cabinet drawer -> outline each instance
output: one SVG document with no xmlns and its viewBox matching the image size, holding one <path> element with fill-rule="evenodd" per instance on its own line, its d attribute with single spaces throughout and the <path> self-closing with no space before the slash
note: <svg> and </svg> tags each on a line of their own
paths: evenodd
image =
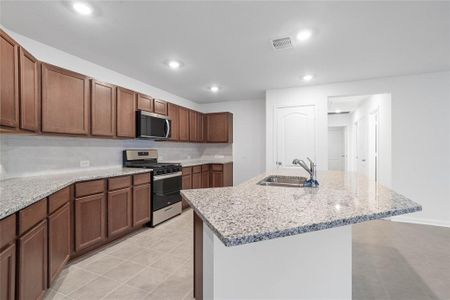
<svg viewBox="0 0 450 300">
<path fill-rule="evenodd" d="M 16 214 L 14 214 L 7 217 L 0 221 L 0 249 L 1 249 L 15 239 L 16 235 Z"/>
<path fill-rule="evenodd" d="M 150 183 L 150 173 L 147 173 L 143 174 L 133 175 L 133 184 L 135 185 L 139 185 L 143 184 Z"/>
<path fill-rule="evenodd" d="M 214 164 L 212 165 L 211 166 L 211 170 L 214 171 L 223 171 L 223 165 L 221 164 Z"/>
<path fill-rule="evenodd" d="M 109 178 L 108 181 L 108 190 L 115 190 L 129 187 L 131 186 L 132 178 L 131 176 L 120 176 L 122 177 L 117 177 Z"/>
<path fill-rule="evenodd" d="M 192 168 L 190 167 L 183 167 L 182 170 L 182 175 L 190 175 L 192 172 Z"/>
<path fill-rule="evenodd" d="M 47 198 L 45 198 L 20 211 L 19 212 L 19 235 L 21 235 L 29 229 L 47 217 Z"/>
<path fill-rule="evenodd" d="M 81 197 L 98 193 L 100 193 L 104 192 L 105 188 L 105 183 L 103 179 L 99 180 L 95 180 L 78 183 L 75 186 L 76 197 Z"/>
<path fill-rule="evenodd" d="M 202 165 L 201 168 L 202 172 L 209 171 L 209 169 L 210 165 L 208 164 L 204 165 Z"/>
<path fill-rule="evenodd" d="M 55 193 L 48 198 L 48 208 L 49 214 L 53 213 L 55 211 L 66 203 L 70 201 L 70 187 L 67 187 Z"/>
<path fill-rule="evenodd" d="M 196 166 L 192 167 L 192 173 L 200 173 L 201 171 L 201 166 Z"/>
</svg>

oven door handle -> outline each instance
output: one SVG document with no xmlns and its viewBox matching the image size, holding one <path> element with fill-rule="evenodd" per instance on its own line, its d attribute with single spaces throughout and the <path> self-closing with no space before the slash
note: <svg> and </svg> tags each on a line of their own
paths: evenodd
<svg viewBox="0 0 450 300">
<path fill-rule="evenodd" d="M 168 174 L 158 175 L 153 176 L 153 181 L 156 181 L 169 178 L 175 177 L 182 176 L 182 172 L 180 171 L 181 172 L 172 173 Z"/>
</svg>

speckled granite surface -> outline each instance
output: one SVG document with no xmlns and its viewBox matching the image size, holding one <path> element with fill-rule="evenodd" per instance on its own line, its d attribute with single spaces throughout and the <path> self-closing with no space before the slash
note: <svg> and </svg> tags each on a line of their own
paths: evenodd
<svg viewBox="0 0 450 300">
<path fill-rule="evenodd" d="M 258 176 L 235 187 L 188 190 L 181 191 L 183 197 L 217 236 L 227 246 L 233 246 L 320 230 L 419 211 L 422 209 L 420 205 L 393 191 L 381 185 L 377 185 L 366 178 L 355 174 L 336 171 L 319 172 L 318 177 L 320 184 L 320 188 L 304 188 L 261 186 L 256 183 L 266 176 L 275 174 L 307 176 L 304 170 L 297 169 L 279 170 Z"/>
<path fill-rule="evenodd" d="M 184 167 L 206 164 L 221 164 L 232 163 L 234 159 L 230 158 L 207 158 L 203 159 L 196 159 L 188 160 L 168 161 L 163 161 L 161 162 L 174 163 L 179 163 Z"/>
<path fill-rule="evenodd" d="M 59 190 L 76 182 L 90 180 L 149 172 L 152 169 L 126 168 L 109 168 L 103 169 L 75 172 L 58 174 L 25 177 L 13 178 L 0 181 L 0 220 L 50 195 Z"/>
</svg>

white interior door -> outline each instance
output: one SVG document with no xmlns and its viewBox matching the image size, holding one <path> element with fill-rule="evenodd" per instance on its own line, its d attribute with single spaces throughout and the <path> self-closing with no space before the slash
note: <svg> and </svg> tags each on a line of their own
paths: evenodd
<svg viewBox="0 0 450 300">
<path fill-rule="evenodd" d="M 294 158 L 303 159 L 309 157 L 314 160 L 316 159 L 315 155 L 316 133 L 315 106 L 294 106 L 292 107 L 282 107 L 276 108 L 276 121 L 277 127 L 275 131 L 276 136 L 274 140 L 275 144 L 274 149 L 276 148 L 275 159 L 278 164 L 285 167 L 292 166 L 292 162 Z"/>
<path fill-rule="evenodd" d="M 363 175 L 369 176 L 368 158 L 369 154 L 368 152 L 369 144 L 368 146 L 369 140 L 368 136 L 369 134 L 368 118 L 369 117 L 365 116 L 358 120 L 357 143 L 358 155 L 358 172 Z"/>
<path fill-rule="evenodd" d="M 379 164 L 378 160 L 379 136 L 379 129 L 378 122 L 379 116 L 378 109 L 377 109 L 369 114 L 369 139 L 368 143 L 369 147 L 368 153 L 369 163 L 369 178 L 377 182 L 378 182 L 378 175 L 379 171 L 378 168 Z"/>
<path fill-rule="evenodd" d="M 345 142 L 344 127 L 329 127 L 328 130 L 328 170 L 339 170 L 344 171 L 345 167 Z"/>
</svg>

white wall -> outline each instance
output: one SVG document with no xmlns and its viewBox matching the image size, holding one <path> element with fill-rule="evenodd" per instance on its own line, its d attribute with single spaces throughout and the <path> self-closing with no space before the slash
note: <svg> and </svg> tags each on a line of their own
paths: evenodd
<svg viewBox="0 0 450 300">
<path fill-rule="evenodd" d="M 332 115 L 328 115 L 328 127 L 344 127 L 349 125 L 350 123 L 350 114 L 330 114 Z"/>
<path fill-rule="evenodd" d="M 337 96 L 345 96 L 389 93 L 392 98 L 391 116 L 392 122 L 392 175 L 391 186 L 394 190 L 423 205 L 423 211 L 399 217 L 395 219 L 432 224 L 438 224 L 450 226 L 450 71 L 441 72 L 340 83 L 324 85 L 275 90 L 267 90 L 266 95 L 266 118 L 267 122 L 266 143 L 266 167 L 271 167 L 273 140 L 273 108 L 276 103 L 315 103 L 321 108 L 319 142 L 321 151 L 318 157 L 318 162 L 324 170 L 327 162 L 326 106 L 328 97 Z"/>
<path fill-rule="evenodd" d="M 261 173 L 265 170 L 265 104 L 264 100 L 249 100 L 245 101 L 235 101 L 205 104 L 202 104 L 201 108 L 204 112 L 223 111 L 228 111 L 233 113 L 234 122 L 233 135 L 234 145 L 233 143 L 234 177 L 234 184 L 236 185 Z"/>
</svg>

